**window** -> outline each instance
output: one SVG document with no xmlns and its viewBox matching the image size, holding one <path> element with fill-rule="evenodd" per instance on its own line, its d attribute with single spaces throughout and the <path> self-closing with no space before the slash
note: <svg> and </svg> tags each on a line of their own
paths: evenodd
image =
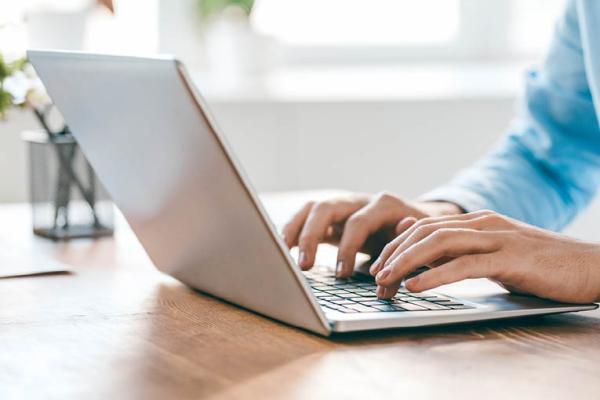
<svg viewBox="0 0 600 400">
<path fill-rule="evenodd" d="M 251 23 L 259 33 L 271 36 L 283 47 L 286 61 L 316 63 L 332 62 L 336 63 L 398 61 L 481 61 L 540 57 L 547 45 L 556 19 L 563 7 L 564 0 L 314 0 L 257 0 Z"/>
<path fill-rule="evenodd" d="M 459 0 L 453 0 L 320 0 L 258 0 L 253 21 L 259 32 L 277 37 L 284 44 L 319 46 L 326 45 L 352 46 L 357 45 L 379 46 L 384 45 L 425 45 L 451 42 L 457 36 L 459 21 Z M 432 8 L 436 9 L 436 13 L 431 13 Z"/>
</svg>

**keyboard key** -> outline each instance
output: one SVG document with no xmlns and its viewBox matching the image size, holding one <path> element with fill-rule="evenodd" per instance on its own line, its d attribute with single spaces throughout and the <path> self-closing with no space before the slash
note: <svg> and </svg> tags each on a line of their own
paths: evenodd
<svg viewBox="0 0 600 400">
<path fill-rule="evenodd" d="M 358 313 L 359 311 L 348 308 L 341 308 L 336 311 L 339 311 L 345 313 Z"/>
<path fill-rule="evenodd" d="M 361 277 L 357 278 L 341 279 L 335 278 L 329 270 L 313 270 L 305 274 L 318 303 L 325 309 L 351 313 L 362 312 L 420 311 L 429 310 L 438 310 L 467 309 L 472 308 L 454 300 L 440 296 L 424 293 L 425 294 L 412 293 L 401 287 L 393 299 L 378 299 L 375 292 L 377 286 Z"/>
<path fill-rule="evenodd" d="M 415 305 L 421 306 L 430 310 L 447 309 L 447 307 L 440 304 L 432 303 L 434 302 L 422 301 L 412 301 L 409 303 L 413 304 L 417 304 Z"/>
<path fill-rule="evenodd" d="M 338 297 L 346 299 L 351 299 L 356 297 L 356 295 L 352 293 L 341 293 L 336 295 L 338 296 Z"/>
<path fill-rule="evenodd" d="M 428 309 L 421 306 L 415 304 L 409 303 L 400 303 L 399 306 L 408 311 L 425 311 Z"/>
<path fill-rule="evenodd" d="M 371 307 L 366 306 L 359 304 L 351 304 L 353 305 L 348 305 L 346 306 L 347 308 L 361 312 L 376 312 L 377 310 Z"/>
<path fill-rule="evenodd" d="M 389 303 L 384 300 L 369 300 L 371 301 L 360 302 L 360 304 L 362 304 L 370 306 L 383 305 Z"/>
<path fill-rule="evenodd" d="M 332 300 L 331 302 L 336 304 L 343 305 L 352 304 L 356 304 L 353 301 L 344 299 L 339 299 L 341 300 Z"/>
<path fill-rule="evenodd" d="M 342 294 L 346 294 L 350 293 L 344 290 L 336 289 L 332 290 L 328 290 L 327 293 L 334 294 L 336 295 L 342 293 Z"/>
<path fill-rule="evenodd" d="M 399 310 L 395 307 L 391 305 L 377 305 L 373 307 L 381 311 L 402 311 L 400 310 Z"/>
<path fill-rule="evenodd" d="M 374 295 L 374 293 L 373 291 L 359 290 L 354 290 L 348 289 L 348 291 L 354 293 L 359 296 L 370 296 Z"/>
<path fill-rule="evenodd" d="M 333 282 L 335 283 L 331 283 L 331 286 L 338 288 L 353 287 L 354 285 L 354 284 L 347 281 L 339 280 L 337 280 Z"/>
<path fill-rule="evenodd" d="M 354 301 L 360 302 L 373 300 L 377 300 L 379 299 L 375 296 L 366 296 L 356 297 L 356 295 L 353 295 L 354 297 L 349 298 Z"/>
</svg>

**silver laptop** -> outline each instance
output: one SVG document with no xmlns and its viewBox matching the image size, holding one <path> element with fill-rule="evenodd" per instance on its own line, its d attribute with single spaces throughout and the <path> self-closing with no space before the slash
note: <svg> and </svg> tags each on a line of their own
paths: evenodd
<svg viewBox="0 0 600 400">
<path fill-rule="evenodd" d="M 393 300 L 378 300 L 375 295 L 375 285 L 370 278 L 358 274 L 347 280 L 334 279 L 330 269 L 319 268 L 304 274 L 297 266 L 216 124 L 182 64 L 170 57 L 144 58 L 47 51 L 29 51 L 28 56 L 53 100 L 65 117 L 81 147 L 157 268 L 191 287 L 271 318 L 324 335 L 341 332 L 434 325 L 595 309 L 596 305 L 574 305 L 557 303 L 530 297 L 501 294 L 457 298 L 440 293 L 410 293 L 402 289 Z"/>
</svg>

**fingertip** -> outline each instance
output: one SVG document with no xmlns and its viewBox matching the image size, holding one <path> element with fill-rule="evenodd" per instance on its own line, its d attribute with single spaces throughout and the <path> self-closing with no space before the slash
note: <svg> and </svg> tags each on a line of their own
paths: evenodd
<svg viewBox="0 0 600 400">
<path fill-rule="evenodd" d="M 341 247 L 338 251 L 337 258 L 338 261 L 336 267 L 336 275 L 341 278 L 345 278 L 350 276 L 352 274 L 354 267 L 356 255 L 356 252 L 349 250 L 346 248 Z"/>
<path fill-rule="evenodd" d="M 422 288 L 422 281 L 419 276 L 417 276 L 412 278 L 405 281 L 405 287 L 411 292 L 417 292 L 415 293 L 421 292 L 425 289 Z"/>
<path fill-rule="evenodd" d="M 299 250 L 298 263 L 302 270 L 306 270 L 310 269 L 311 265 L 307 251 L 303 249 Z"/>
<path fill-rule="evenodd" d="M 336 267 L 336 277 L 341 278 L 347 278 L 351 276 L 353 271 L 354 265 L 354 263 L 350 260 L 344 259 L 340 259 L 337 264 Z"/>
<path fill-rule="evenodd" d="M 335 276 L 338 277 L 340 277 L 343 269 L 344 261 L 342 260 L 338 260 L 336 264 L 335 272 Z"/>
<path fill-rule="evenodd" d="M 381 262 L 380 258 L 379 258 L 375 260 L 375 261 L 371 266 L 369 269 L 369 273 L 373 276 L 374 276 L 378 273 L 380 268 Z"/>
</svg>

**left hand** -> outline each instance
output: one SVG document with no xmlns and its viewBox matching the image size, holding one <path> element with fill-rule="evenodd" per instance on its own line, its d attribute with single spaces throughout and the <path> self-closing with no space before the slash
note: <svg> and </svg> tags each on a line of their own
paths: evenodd
<svg viewBox="0 0 600 400">
<path fill-rule="evenodd" d="M 371 268 L 371 274 L 376 276 L 377 294 L 380 298 L 391 298 L 396 294 L 404 277 L 423 265 L 430 266 L 429 270 L 405 282 L 407 290 L 419 292 L 465 279 L 474 278 L 489 278 L 504 286 L 507 290 L 565 302 L 588 303 L 600 299 L 600 245 L 584 242 L 531 226 L 490 211 L 480 211 L 471 213 L 422 219 L 416 222 L 387 245 Z"/>
</svg>

